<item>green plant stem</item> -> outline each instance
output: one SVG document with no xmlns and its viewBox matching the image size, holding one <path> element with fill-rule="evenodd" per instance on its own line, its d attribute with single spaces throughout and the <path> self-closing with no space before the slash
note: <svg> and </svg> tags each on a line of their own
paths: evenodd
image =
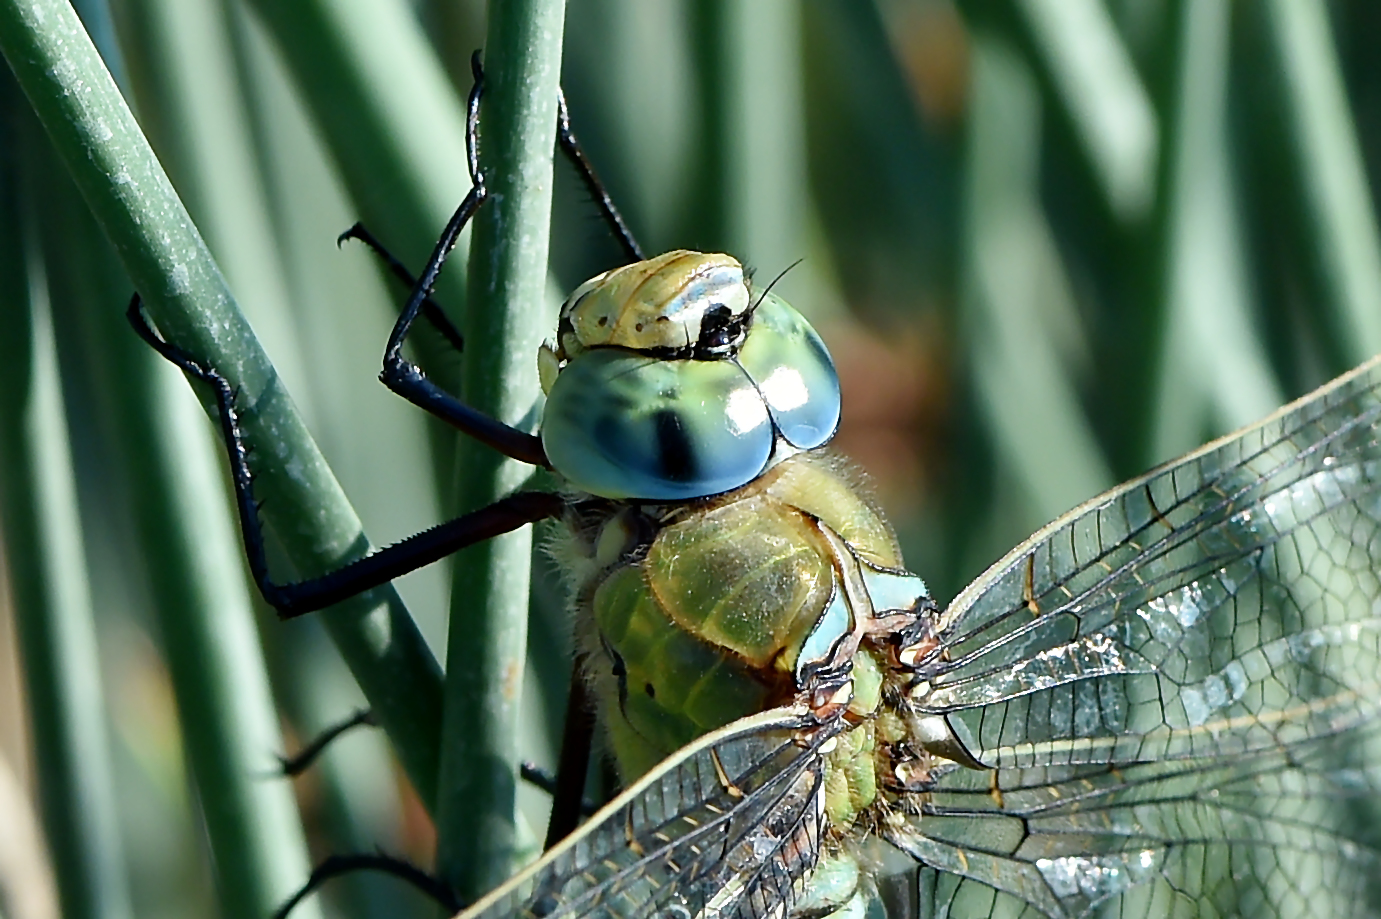
<svg viewBox="0 0 1381 919">
<path fill-rule="evenodd" d="M 226 503 L 218 450 L 199 408 L 176 371 L 130 334 L 107 296 L 124 283 L 122 271 L 79 196 L 40 138 L 46 158 L 31 171 L 43 190 L 45 251 L 55 312 L 80 344 L 72 358 L 91 369 L 101 412 L 125 462 L 115 464 L 123 474 L 134 515 L 162 647 L 175 693 L 184 748 L 210 847 L 222 916 L 268 916 L 302 884 L 311 867 L 300 817 L 288 780 L 274 777 L 283 744 L 241 561 L 235 526 Z M 311 901 L 302 907 L 319 916 L 319 905 Z"/>
<path fill-rule="evenodd" d="M 125 37 L 132 49 L 129 88 L 144 130 L 236 294 L 258 337 L 276 357 L 295 400 L 308 418 L 313 418 L 310 387 L 304 385 L 305 372 L 278 245 L 269 213 L 268 196 L 257 161 L 244 97 L 227 25 L 229 19 L 223 0 L 132 0 L 124 5 Z"/>
<path fill-rule="evenodd" d="M 0 457 L 3 468 L 3 516 L 18 635 L 24 661 L 42 818 L 65 916 L 117 919 L 131 915 L 118 837 L 109 754 L 102 707 L 97 641 L 90 603 L 73 477 L 51 329 L 46 316 L 31 331 L 22 323 L 11 321 L 3 361 L 16 360 L 15 350 L 31 349 L 31 383 L 27 390 L 7 390 Z M 7 308 L 6 314 L 15 320 L 17 311 Z"/>
<path fill-rule="evenodd" d="M 359 219 L 412 270 L 418 272 L 452 210 L 468 191 L 464 108 L 407 3 L 400 0 L 342 3 L 331 0 L 250 0 L 250 5 L 272 37 L 336 165 Z M 432 380 L 454 393 L 462 384 L 454 351 L 423 325 L 409 338 L 409 346 Z M 433 464 L 443 511 L 454 511 L 456 503 L 451 493 L 456 441 L 451 430 L 438 423 L 430 425 Z M 465 315 L 466 295 L 464 259 L 460 260 L 439 278 L 435 298 L 453 318 Z"/>
<path fill-rule="evenodd" d="M 1154 198 L 1159 135 L 1157 118 L 1147 93 L 1104 5 L 1096 0 L 1016 0 L 1015 5 L 1030 32 L 1040 67 L 1047 72 L 1057 98 L 1067 110 L 1071 122 L 1086 151 L 1112 212 L 1124 223 L 1133 224 L 1147 216 Z"/>
<path fill-rule="evenodd" d="M 765 284 L 798 261 L 773 289 L 809 315 L 814 313 L 817 302 L 828 299 L 812 259 L 804 259 L 809 203 L 802 192 L 806 187 L 806 150 L 802 76 L 801 10 L 797 4 L 773 0 L 745 4 L 734 0 L 716 0 L 696 5 L 696 27 L 703 39 L 698 48 L 697 73 L 702 88 L 701 123 L 694 131 L 705 140 L 705 160 L 702 167 L 705 242 L 761 270 L 758 283 Z"/>
<path fill-rule="evenodd" d="M 15 192 L 21 187 L 16 144 L 6 150 L 0 207 L 0 307 L 6 317 L 6 333 L 0 337 L 0 516 L 18 640 L 22 658 L 41 819 L 64 916 L 80 919 L 126 919 L 131 913 L 118 827 L 94 623 L 60 381 L 45 291 L 29 281 L 42 279 L 32 234 L 16 232 L 26 221 Z M 7 138 L 16 136 L 15 108 L 24 104 L 7 75 L 0 81 Z"/>
<path fill-rule="evenodd" d="M 1114 481 L 1080 404 L 1047 316 L 1073 310 L 1068 283 L 1063 277 L 1054 241 L 1038 205 L 1037 189 L 1040 111 L 1035 78 L 1008 43 L 975 29 L 972 45 L 972 91 L 968 130 L 970 172 L 965 190 L 966 232 L 963 243 L 964 289 L 962 303 L 977 393 L 1007 472 L 1021 487 L 1029 528 L 1053 517 L 1091 491 L 1112 485 Z"/>
<path fill-rule="evenodd" d="M 1097 0 L 1003 0 L 997 3 L 959 0 L 968 18 L 999 26 L 1025 50 L 1055 114 L 1065 119 L 1084 153 L 1092 176 L 1116 224 L 1133 227 L 1149 216 L 1155 200 L 1160 127 L 1152 101 L 1105 5 Z"/>
<path fill-rule="evenodd" d="M 1331 318 L 1333 335 L 1342 350 L 1341 357 L 1349 367 L 1381 351 L 1381 243 L 1360 148 L 1328 22 L 1328 11 L 1322 0 L 1270 0 L 1262 6 L 1279 59 L 1285 92 L 1281 96 L 1295 159 L 1294 173 L 1300 182 L 1311 253 L 1322 278 L 1324 304 Z"/>
<path fill-rule="evenodd" d="M 251 5 L 270 30 L 340 168 L 342 179 L 371 229 L 418 269 L 452 210 L 469 188 L 465 165 L 463 107 L 406 4 L 392 0 L 355 4 L 308 0 L 251 0 Z M 442 291 L 464 296 L 462 269 L 443 282 Z"/>
<path fill-rule="evenodd" d="M 544 330 L 552 324 L 544 309 L 557 98 L 564 13 L 563 0 L 491 3 L 489 12 L 481 164 L 491 197 L 476 217 L 471 252 L 464 395 L 468 403 L 506 422 L 532 429 L 538 392 L 532 361 Z M 466 550 L 457 557 L 453 586 L 441 772 L 445 783 L 438 797 L 438 869 L 465 898 L 473 898 L 509 876 L 515 853 L 516 738 L 525 652 L 532 531 L 526 529 Z M 528 470 L 470 441 L 460 447 L 458 494 L 464 508 L 481 506 L 520 485 Z"/>
<path fill-rule="evenodd" d="M 374 0 L 368 3 L 341 3 L 328 0 L 249 0 L 272 35 L 332 155 L 361 220 L 413 270 L 418 271 L 454 207 L 468 191 L 469 179 L 465 166 L 465 119 L 463 107 L 407 5 L 397 0 Z M 447 346 L 438 346 L 425 332 L 409 339 L 433 378 L 448 388 L 459 381 Z M 463 315 L 466 301 L 465 266 L 459 263 L 439 280 L 436 297 L 452 317 Z M 450 437 L 443 458 L 451 462 Z"/>
<path fill-rule="evenodd" d="M 1159 461 L 1181 454 L 1200 443 L 1205 426 L 1231 430 L 1266 415 L 1285 400 L 1250 319 L 1251 297 L 1238 204 L 1229 159 L 1227 105 L 1230 9 L 1222 5 L 1190 3 L 1180 5 L 1180 71 L 1173 117 L 1167 121 L 1166 246 L 1163 312 L 1168 323 L 1161 352 L 1151 460 Z"/>
<path fill-rule="evenodd" d="M 358 521 L 231 296 L 217 268 L 71 8 L 60 0 L 0 3 L 0 46 L 56 148 L 164 335 L 220 369 L 238 387 L 247 437 L 257 451 L 258 495 L 264 502 L 263 514 L 300 572 L 319 573 L 369 550 Z M 322 619 L 389 734 L 424 803 L 434 801 L 441 694 L 439 669 L 393 589 L 387 586 L 332 608 Z"/>
<path fill-rule="evenodd" d="M 120 345 L 122 372 L 113 395 L 121 402 L 131 489 L 141 497 L 137 507 L 144 558 L 157 560 L 151 578 L 160 631 L 177 699 L 188 763 L 194 775 L 211 848 L 223 916 L 270 915 L 301 884 L 312 868 L 289 780 L 275 776 L 277 763 L 272 754 L 284 748 L 240 561 L 235 521 L 228 515 L 216 449 L 180 381 L 168 368 L 152 365 L 157 357 Z M 298 908 L 319 916 L 319 905 L 310 901 Z"/>
</svg>

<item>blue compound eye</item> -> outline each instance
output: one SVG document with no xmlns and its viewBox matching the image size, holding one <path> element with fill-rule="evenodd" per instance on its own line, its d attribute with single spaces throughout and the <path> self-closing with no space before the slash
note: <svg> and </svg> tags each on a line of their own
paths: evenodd
<svg viewBox="0 0 1381 919">
<path fill-rule="evenodd" d="M 763 472 L 772 454 L 775 431 L 759 390 L 734 361 L 659 360 L 619 348 L 600 348 L 578 355 L 559 372 L 548 395 L 540 435 L 551 466 L 574 488 L 608 498 L 659 501 L 682 501 L 729 491 L 747 483 Z"/>
<path fill-rule="evenodd" d="M 757 307 L 750 332 L 738 355 L 738 362 L 760 390 L 780 435 L 797 449 L 808 450 L 823 445 L 832 437 L 839 423 L 841 399 L 839 382 L 832 360 L 817 333 L 797 311 L 775 295 L 767 293 Z"/>
</svg>

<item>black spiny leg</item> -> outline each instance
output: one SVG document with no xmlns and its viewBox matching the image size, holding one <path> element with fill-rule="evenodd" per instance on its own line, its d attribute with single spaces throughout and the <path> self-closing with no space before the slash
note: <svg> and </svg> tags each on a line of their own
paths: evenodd
<svg viewBox="0 0 1381 919">
<path fill-rule="evenodd" d="M 274 584 L 268 571 L 262 528 L 252 490 L 252 475 L 235 405 L 236 393 L 225 376 L 213 368 L 202 365 L 178 347 L 162 339 L 147 323 L 136 293 L 126 314 L 136 333 L 165 358 L 212 388 L 216 398 L 223 438 L 230 463 L 245 552 L 256 583 L 266 600 L 277 609 L 281 618 L 289 618 L 320 609 L 382 585 L 395 578 L 436 561 L 460 549 L 562 513 L 566 504 L 559 495 L 543 492 L 519 492 L 347 564 L 327 574 L 293 583 Z"/>
<path fill-rule="evenodd" d="M 284 776 L 293 777 L 300 775 L 307 770 L 322 752 L 340 736 L 360 726 L 377 726 L 378 723 L 370 709 L 360 709 L 348 718 L 330 726 L 320 733 L 296 754 L 292 757 L 280 756 L 279 760 Z"/>
<path fill-rule="evenodd" d="M 430 381 L 402 355 L 402 343 L 430 295 L 444 263 L 456 245 L 460 232 L 489 195 L 478 161 L 478 114 L 484 79 L 478 51 L 471 61 L 475 82 L 467 101 L 467 160 L 473 186 L 444 229 L 395 326 L 384 355 L 381 380 L 396 393 L 505 455 L 536 466 L 549 466 L 540 439 L 471 408 Z M 571 161 L 599 207 L 602 215 L 630 260 L 641 260 L 644 255 L 580 147 L 570 127 L 564 96 L 558 98 L 558 145 Z"/>
<path fill-rule="evenodd" d="M 359 221 L 337 237 L 337 246 L 351 239 L 361 242 L 378 256 L 392 275 L 410 290 L 416 285 L 416 279 L 400 261 Z M 422 302 L 422 316 L 459 352 L 463 351 L 463 337 L 439 305 L 429 297 Z"/>
<path fill-rule="evenodd" d="M 593 708 L 587 694 L 585 684 L 578 665 L 572 673 L 565 717 L 557 779 L 552 791 L 553 802 L 543 849 L 550 849 L 577 828 L 582 815 L 588 816 L 584 797 L 594 724 Z"/>
<path fill-rule="evenodd" d="M 605 222 L 623 250 L 630 263 L 644 260 L 645 256 L 641 247 L 636 241 L 604 185 L 598 178 L 572 130 L 564 92 L 558 95 L 558 113 L 557 142 L 559 147 L 574 166 L 582 182 L 595 201 Z"/>
<path fill-rule="evenodd" d="M 308 881 L 273 914 L 273 919 L 284 919 L 306 897 L 334 878 L 360 870 L 375 870 L 391 875 L 411 885 L 438 903 L 448 916 L 458 913 L 464 906 L 448 885 L 409 862 L 382 854 L 332 855 L 314 868 Z"/>
<path fill-rule="evenodd" d="M 431 295 L 444 263 L 454 248 L 462 230 L 489 195 L 478 162 L 477 141 L 479 106 L 483 90 L 483 74 L 477 51 L 472 60 L 475 82 L 467 100 L 467 161 L 473 186 L 446 226 L 396 323 L 385 350 L 380 378 L 391 390 L 466 434 L 507 456 L 536 466 L 549 467 L 540 438 L 503 423 L 467 405 L 426 378 L 419 368 L 402 356 L 402 346 L 424 303 Z"/>
<path fill-rule="evenodd" d="M 370 709 L 360 709 L 348 717 L 324 729 L 295 755 L 279 757 L 283 777 L 292 778 L 303 774 L 327 748 L 343 735 L 359 727 L 377 727 L 378 723 Z M 583 763 L 578 777 L 567 778 L 564 772 L 560 775 L 553 775 L 532 762 L 522 761 L 519 770 L 520 779 L 554 797 L 553 811 L 568 805 L 562 803 L 563 789 L 584 781 L 585 767 Z M 569 819 L 569 826 L 552 840 L 553 832 L 549 823 L 547 849 L 574 829 L 580 818 L 592 815 L 598 809 L 594 803 L 583 798 L 577 787 L 575 801 L 575 816 Z M 577 737 L 576 741 L 584 745 L 584 756 L 587 763 L 589 754 L 589 734 L 593 727 L 593 717 L 585 710 L 583 738 Z M 567 735 L 572 732 L 571 724 L 580 722 L 567 719 Z M 567 748 L 563 741 L 562 759 L 567 759 Z M 587 705 L 582 698 L 581 707 Z"/>
<path fill-rule="evenodd" d="M 567 103 L 563 92 L 558 93 L 557 145 L 576 170 L 579 177 L 599 209 L 601 216 L 630 262 L 643 260 L 645 255 L 580 145 L 571 127 Z M 417 285 L 417 280 L 400 260 L 360 221 L 338 236 L 337 245 L 352 239 L 363 243 L 381 259 L 390 273 L 410 290 Z M 463 338 L 440 307 L 429 295 L 422 301 L 422 315 L 459 351 L 463 351 Z"/>
</svg>

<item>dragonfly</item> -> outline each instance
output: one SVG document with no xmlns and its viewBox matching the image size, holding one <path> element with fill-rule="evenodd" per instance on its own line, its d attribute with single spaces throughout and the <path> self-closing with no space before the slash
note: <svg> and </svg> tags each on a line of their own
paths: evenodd
<svg viewBox="0 0 1381 919">
<path fill-rule="evenodd" d="M 932 916 L 1381 916 L 1381 364 L 1375 359 L 1262 421 L 1091 499 L 1025 540 L 942 608 L 905 564 L 884 514 L 827 446 L 839 422 L 840 388 L 827 349 L 805 319 L 728 255 L 680 250 L 645 258 L 576 143 L 562 102 L 557 135 L 629 261 L 579 286 L 567 300 L 538 362 L 546 401 L 537 435 L 505 426 L 446 394 L 401 354 L 404 337 L 427 308 L 439 267 L 488 193 L 474 148 L 483 75 L 477 64 L 467 110 L 471 188 L 418 279 L 389 263 L 414 286 L 385 352 L 384 383 L 500 452 L 556 472 L 562 492 L 520 492 L 316 579 L 279 585 L 269 578 L 231 383 L 153 331 L 134 302 L 129 317 L 144 339 L 216 394 L 252 572 L 264 596 L 287 616 L 323 607 L 467 545 L 546 517 L 565 524 L 556 554 L 574 582 L 576 625 L 586 675 L 625 790 L 535 863 L 463 912 L 461 918 L 874 919 Z"/>
</svg>

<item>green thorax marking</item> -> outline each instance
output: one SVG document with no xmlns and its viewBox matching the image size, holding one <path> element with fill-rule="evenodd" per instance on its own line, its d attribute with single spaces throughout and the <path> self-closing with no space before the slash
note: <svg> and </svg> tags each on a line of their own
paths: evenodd
<svg viewBox="0 0 1381 919">
<path fill-rule="evenodd" d="M 617 510 L 583 537 L 588 573 L 577 592 L 584 608 L 585 650 L 621 774 L 629 780 L 703 733 L 796 696 L 801 665 L 812 648 L 829 646 L 852 627 L 852 618 L 872 613 L 846 607 L 841 621 L 826 614 L 842 605 L 841 571 L 850 563 L 909 588 L 913 600 L 925 593 L 919 578 L 904 573 L 893 533 L 874 505 L 860 495 L 845 464 L 816 450 L 790 458 L 738 491 L 693 505 Z M 876 707 L 876 686 L 868 690 L 860 678 L 854 693 L 873 696 L 868 709 Z M 643 515 L 642 537 L 627 518 L 632 512 Z M 850 559 L 835 557 L 841 541 Z M 899 596 L 909 591 L 890 588 L 885 592 Z M 839 538 L 826 538 L 823 527 Z"/>
</svg>

